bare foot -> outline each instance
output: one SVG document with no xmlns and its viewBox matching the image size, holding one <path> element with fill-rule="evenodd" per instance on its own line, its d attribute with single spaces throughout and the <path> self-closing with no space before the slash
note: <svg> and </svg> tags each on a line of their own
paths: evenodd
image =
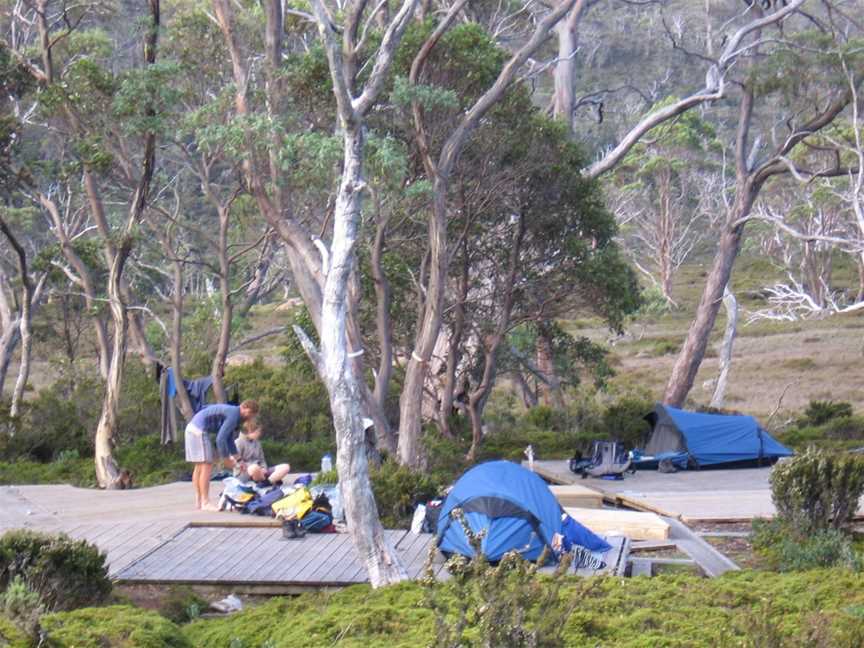
<svg viewBox="0 0 864 648">
<path fill-rule="evenodd" d="M 207 501 L 208 502 L 204 502 L 200 508 L 204 511 L 217 512 L 219 511 L 219 508 L 215 505 Z"/>
</svg>

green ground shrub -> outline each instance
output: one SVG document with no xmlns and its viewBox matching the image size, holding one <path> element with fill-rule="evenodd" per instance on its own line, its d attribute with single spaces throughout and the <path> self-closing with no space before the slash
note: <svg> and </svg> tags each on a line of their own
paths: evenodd
<svg viewBox="0 0 864 648">
<path fill-rule="evenodd" d="M 100 608 L 87 608 L 43 616 L 40 623 L 46 638 L 44 645 L 48 648 L 183 648 L 202 647 L 208 644 L 192 644 L 186 639 L 177 625 L 157 613 L 128 606 L 109 606 Z"/>
<path fill-rule="evenodd" d="M 44 610 L 39 594 L 31 590 L 21 576 L 15 576 L 3 592 L 0 592 L 0 614 L 12 621 L 28 636 L 37 636 L 38 620 Z"/>
<path fill-rule="evenodd" d="M 265 437 L 273 441 L 290 442 L 307 442 L 323 439 L 332 440 L 334 436 L 326 389 L 318 379 L 291 365 L 278 367 L 266 365 L 259 359 L 252 364 L 227 368 L 225 382 L 236 386 L 242 398 L 255 398 L 261 407 L 259 418 L 263 426 Z"/>
<path fill-rule="evenodd" d="M 66 610 L 102 603 L 110 595 L 112 588 L 108 575 L 105 557 L 96 547 L 84 541 L 75 540 L 64 534 L 53 535 L 26 530 L 13 530 L 0 537 L 0 588 L 5 589 L 17 578 L 21 578 L 29 590 L 38 594 L 44 608 L 49 611 Z"/>
<path fill-rule="evenodd" d="M 424 502 L 439 496 L 444 485 L 430 475 L 404 467 L 392 460 L 388 460 L 370 471 L 370 477 L 379 515 L 385 528 L 407 528 L 410 524 L 415 507 L 418 502 Z"/>
<path fill-rule="evenodd" d="M 208 610 L 208 602 L 194 591 L 190 586 L 171 586 L 160 601 L 158 611 L 161 615 L 174 623 L 179 624 L 187 623 L 198 618 L 202 612 Z"/>
<path fill-rule="evenodd" d="M 30 639 L 25 632 L 18 628 L 16 624 L 11 620 L 0 614 L 0 648 L 33 648 L 34 644 Z"/>
<path fill-rule="evenodd" d="M 819 426 L 824 424 L 833 419 L 853 417 L 853 409 L 851 404 L 847 402 L 842 402 L 811 400 L 798 422 L 799 427 L 812 426 Z"/>
<path fill-rule="evenodd" d="M 864 644 L 864 575 L 841 570 L 815 570 L 801 573 L 735 572 L 711 580 L 687 575 L 661 576 L 650 579 L 597 578 L 568 580 L 559 592 L 562 601 L 575 601 L 575 608 L 563 624 L 561 647 L 594 648 L 601 645 L 619 648 L 695 648 L 724 646 L 805 646 L 817 648 L 858 648 Z M 374 590 L 366 586 L 355 586 L 330 594 L 309 594 L 290 599 L 274 599 L 226 618 L 198 620 L 182 628 L 191 645 L 212 648 L 280 648 L 338 646 L 342 648 L 367 648 L 374 645 L 401 648 L 435 645 L 435 614 L 426 604 L 423 589 L 415 582 Z M 443 596 L 457 592 L 447 583 L 438 585 Z"/>
<path fill-rule="evenodd" d="M 822 529 L 804 533 L 792 527 L 784 520 L 776 518 L 771 520 L 754 520 L 751 540 L 755 551 L 767 564 L 769 568 L 781 572 L 806 570 L 830 567 L 836 567 L 859 571 L 862 567 L 862 557 L 856 553 L 852 540 L 848 535 L 837 529 Z"/>
<path fill-rule="evenodd" d="M 859 500 L 864 492 L 864 456 L 827 452 L 811 448 L 777 464 L 772 471 L 770 478 L 772 497 L 779 517 L 793 528 L 804 532 L 822 529 L 844 529 L 850 524 L 857 509 Z"/>
</svg>

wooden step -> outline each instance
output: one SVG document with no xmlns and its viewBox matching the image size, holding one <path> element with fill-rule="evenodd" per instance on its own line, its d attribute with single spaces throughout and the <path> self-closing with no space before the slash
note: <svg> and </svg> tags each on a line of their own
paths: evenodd
<svg viewBox="0 0 864 648">
<path fill-rule="evenodd" d="M 670 535 L 670 525 L 657 515 L 652 513 L 607 509 L 565 507 L 565 511 L 572 517 L 595 533 L 602 535 L 622 535 L 634 540 L 667 540 Z"/>
<path fill-rule="evenodd" d="M 602 508 L 603 502 L 603 494 L 596 490 L 582 485 L 573 484 L 569 485 L 551 485 L 550 490 L 558 500 L 562 507 L 590 508 L 597 509 Z"/>
</svg>

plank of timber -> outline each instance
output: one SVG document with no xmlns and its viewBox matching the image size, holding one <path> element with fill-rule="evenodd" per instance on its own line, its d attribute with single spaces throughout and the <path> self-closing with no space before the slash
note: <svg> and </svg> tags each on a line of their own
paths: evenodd
<svg viewBox="0 0 864 648">
<path fill-rule="evenodd" d="M 308 580 L 314 582 L 333 582 L 332 575 L 339 569 L 340 565 L 338 557 L 342 555 L 349 547 L 353 547 L 349 534 L 335 534 L 336 542 L 328 544 L 328 554 L 320 556 L 320 563 L 307 577 Z"/>
<path fill-rule="evenodd" d="M 709 577 L 716 577 L 726 572 L 740 569 L 735 563 L 693 532 L 682 522 L 673 518 L 666 518 L 665 521 L 670 525 L 672 536 L 680 550 L 689 555 L 698 565 L 701 570 Z"/>
<path fill-rule="evenodd" d="M 662 540 L 657 541 L 647 540 L 642 541 L 633 541 L 630 548 L 635 551 L 657 551 L 678 548 L 674 541 L 670 540 L 666 541 Z"/>
<path fill-rule="evenodd" d="M 151 555 L 149 562 L 155 578 L 171 580 L 209 580 L 211 574 L 218 573 L 220 567 L 237 554 L 242 546 L 236 543 L 235 530 L 228 528 L 221 528 L 214 530 L 199 527 L 187 529 L 175 539 L 163 546 L 158 555 Z"/>
<path fill-rule="evenodd" d="M 603 493 L 583 485 L 573 484 L 568 485 L 550 485 L 550 490 L 558 500 L 562 507 L 593 508 L 601 508 L 603 503 Z"/>
<path fill-rule="evenodd" d="M 409 577 L 413 579 L 424 576 L 424 569 L 426 565 L 431 547 L 434 542 L 435 535 L 431 534 L 414 534 L 409 532 L 406 536 L 400 543 L 397 552 L 405 567 Z"/>
<path fill-rule="evenodd" d="M 670 537 L 670 525 L 658 516 L 652 513 L 603 509 L 587 509 L 565 508 L 566 512 L 575 520 L 599 535 L 622 535 L 634 540 L 664 540 Z"/>
<path fill-rule="evenodd" d="M 574 484 L 576 480 L 582 478 L 567 470 L 558 470 L 554 469 L 550 466 L 540 462 L 534 461 L 533 471 L 547 481 L 553 484 L 565 485 L 570 484 Z M 521 466 L 530 469 L 528 461 L 523 461 Z"/>
<path fill-rule="evenodd" d="M 340 534 L 337 533 L 321 534 L 318 549 L 318 554 L 315 559 L 309 561 L 299 570 L 295 576 L 296 582 L 314 582 L 312 575 L 321 567 L 323 560 L 331 555 L 334 547 L 341 543 Z"/>
<path fill-rule="evenodd" d="M 638 577 L 640 576 L 653 577 L 653 562 L 649 560 L 634 558 L 630 561 L 632 566 L 631 571 L 631 577 Z"/>
</svg>

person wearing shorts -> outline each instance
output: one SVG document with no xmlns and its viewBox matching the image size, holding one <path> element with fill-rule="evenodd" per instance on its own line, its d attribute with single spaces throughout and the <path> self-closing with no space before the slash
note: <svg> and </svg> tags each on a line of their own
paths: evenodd
<svg viewBox="0 0 864 648">
<path fill-rule="evenodd" d="M 200 510 L 218 510 L 209 500 L 209 485 L 214 462 L 221 458 L 227 468 L 235 467 L 238 452 L 234 440 L 234 433 L 242 422 L 253 419 L 258 413 L 258 403 L 248 399 L 238 406 L 218 404 L 206 406 L 192 417 L 185 430 L 185 445 L 186 461 L 194 464 L 192 480 L 195 491 L 196 508 Z M 215 436 L 215 449 L 211 436 Z"/>
</svg>

